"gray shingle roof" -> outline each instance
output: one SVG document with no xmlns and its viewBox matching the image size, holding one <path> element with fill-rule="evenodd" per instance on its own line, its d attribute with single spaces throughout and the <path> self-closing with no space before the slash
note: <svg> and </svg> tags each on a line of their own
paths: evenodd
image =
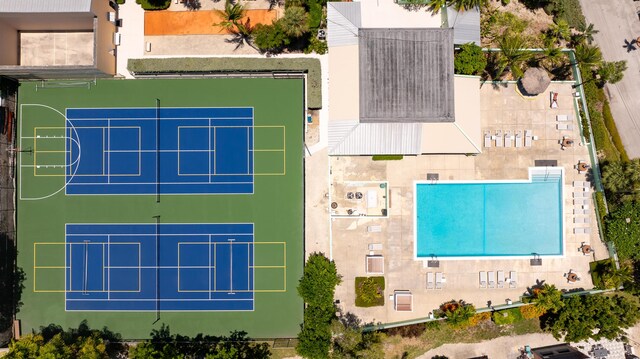
<svg viewBox="0 0 640 359">
<path fill-rule="evenodd" d="M 453 51 L 453 29 L 359 29 L 360 79 L 360 122 L 454 122 Z"/>
<path fill-rule="evenodd" d="M 0 13 L 63 13 L 86 12 L 90 12 L 92 0 L 0 0 Z"/>
</svg>

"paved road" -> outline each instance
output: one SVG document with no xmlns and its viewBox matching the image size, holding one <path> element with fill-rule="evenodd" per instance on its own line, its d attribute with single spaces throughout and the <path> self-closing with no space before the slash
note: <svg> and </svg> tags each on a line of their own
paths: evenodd
<svg viewBox="0 0 640 359">
<path fill-rule="evenodd" d="M 625 46 L 625 40 L 630 41 L 640 36 L 640 20 L 636 12 L 640 9 L 640 1 L 636 2 L 632 0 L 580 0 L 587 21 L 594 24 L 599 33 L 594 36 L 597 44 L 601 47 L 605 61 L 613 61 L 626 60 L 628 67 L 623 80 L 616 84 L 607 86 L 612 113 L 626 150 L 631 158 L 640 157 L 640 44 L 633 46 L 637 49 L 628 52 Z"/>
</svg>

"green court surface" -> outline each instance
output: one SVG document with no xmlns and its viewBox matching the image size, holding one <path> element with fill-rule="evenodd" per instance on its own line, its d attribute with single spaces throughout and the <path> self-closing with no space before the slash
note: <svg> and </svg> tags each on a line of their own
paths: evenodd
<svg viewBox="0 0 640 359">
<path fill-rule="evenodd" d="M 19 87 L 18 126 L 18 203 L 17 207 L 18 265 L 28 274 L 22 296 L 23 305 L 18 315 L 23 333 L 54 323 L 65 328 L 76 327 L 85 319 L 92 328 L 106 327 L 126 338 L 137 339 L 149 337 L 151 331 L 166 323 L 175 334 L 194 335 L 198 333 L 224 335 L 233 330 L 244 330 L 253 338 L 295 337 L 303 316 L 303 304 L 296 291 L 303 264 L 303 151 L 304 83 L 302 79 L 240 78 L 220 79 L 178 79 L 100 80 L 83 83 L 25 82 Z M 69 291 L 65 273 L 69 270 L 65 224 L 155 224 L 157 219 L 167 224 L 218 224 L 253 223 L 253 278 L 254 308 L 248 311 L 69 311 L 65 309 L 65 299 Z M 67 168 L 76 157 L 67 135 L 65 113 L 68 108 L 156 108 L 158 99 L 161 108 L 253 108 L 253 194 L 125 194 L 66 194 Z"/>
</svg>

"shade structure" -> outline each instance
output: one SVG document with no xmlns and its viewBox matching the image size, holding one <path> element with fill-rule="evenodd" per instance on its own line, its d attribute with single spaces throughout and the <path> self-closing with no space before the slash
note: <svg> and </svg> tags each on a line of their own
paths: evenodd
<svg viewBox="0 0 640 359">
<path fill-rule="evenodd" d="M 551 81 L 547 72 L 547 71 L 541 68 L 528 68 L 519 82 L 520 88 L 524 95 L 534 96 L 539 94 L 545 91 L 549 85 Z"/>
</svg>

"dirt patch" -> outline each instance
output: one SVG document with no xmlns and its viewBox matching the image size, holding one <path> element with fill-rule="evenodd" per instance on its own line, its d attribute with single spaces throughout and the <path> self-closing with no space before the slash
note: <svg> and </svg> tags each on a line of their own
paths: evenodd
<svg viewBox="0 0 640 359">
<path fill-rule="evenodd" d="M 545 13 L 543 9 L 539 9 L 531 10 L 525 7 L 522 3 L 517 0 L 512 0 L 508 5 L 504 6 L 498 1 L 492 1 L 488 6 L 492 9 L 503 12 L 509 12 L 513 14 L 518 18 L 527 22 L 529 24 L 522 33 L 523 36 L 529 37 L 539 42 L 540 34 L 546 31 L 553 22 L 553 16 Z M 489 45 L 496 46 L 495 42 Z"/>
<path fill-rule="evenodd" d="M 205 35 L 230 34 L 229 30 L 214 24 L 219 24 L 223 19 L 218 11 L 145 11 L 144 28 L 144 32 L 146 36 L 155 35 Z M 247 10 L 245 17 L 241 21 L 243 24 L 248 18 L 253 26 L 260 24 L 271 24 L 277 17 L 277 11 L 272 11 L 261 9 Z"/>
</svg>

